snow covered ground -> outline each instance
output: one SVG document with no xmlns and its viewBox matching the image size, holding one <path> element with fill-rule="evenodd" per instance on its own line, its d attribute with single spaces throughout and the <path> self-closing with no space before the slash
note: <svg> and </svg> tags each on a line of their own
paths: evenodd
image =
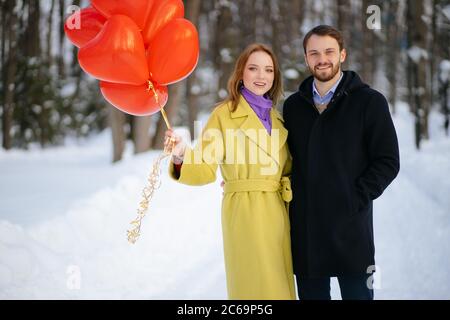
<svg viewBox="0 0 450 320">
<path fill-rule="evenodd" d="M 70 141 L 63 147 L 41 150 L 37 148 L 29 151 L 0 151 L 0 299 L 226 299 L 220 218 L 221 195 L 220 176 L 215 184 L 203 187 L 187 187 L 174 182 L 167 176 L 166 163 L 163 169 L 162 184 L 151 203 L 148 214 L 143 221 L 142 236 L 134 246 L 126 241 L 126 231 L 131 220 L 135 218 L 141 191 L 158 151 L 132 157 L 130 144 L 123 162 L 114 165 L 110 164 L 111 144 L 109 131 L 82 142 Z M 401 150 L 401 170 L 399 176 L 374 205 L 377 270 L 375 299 L 450 299 L 450 139 L 445 137 L 441 127 L 442 119 L 439 114 L 432 114 L 430 121 L 431 141 L 424 143 L 421 152 L 414 150 L 413 131 L 413 120 L 405 104 L 399 104 L 397 114 L 394 119 L 399 137 Z M 332 295 L 335 300 L 340 298 L 337 281 L 332 280 Z"/>
</svg>

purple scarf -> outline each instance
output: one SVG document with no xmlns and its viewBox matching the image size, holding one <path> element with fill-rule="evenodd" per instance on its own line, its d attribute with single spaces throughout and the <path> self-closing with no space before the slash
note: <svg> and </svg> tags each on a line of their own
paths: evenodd
<svg viewBox="0 0 450 320">
<path fill-rule="evenodd" d="M 268 132 L 269 136 L 271 133 L 272 124 L 271 119 L 271 111 L 273 104 L 272 100 L 263 96 L 259 96 L 253 93 L 243 86 L 241 87 L 241 93 L 250 106 L 254 111 Z"/>
</svg>

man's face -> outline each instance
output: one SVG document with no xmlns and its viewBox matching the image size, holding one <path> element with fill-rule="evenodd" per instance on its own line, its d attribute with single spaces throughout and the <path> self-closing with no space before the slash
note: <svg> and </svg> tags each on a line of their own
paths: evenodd
<svg viewBox="0 0 450 320">
<path fill-rule="evenodd" d="M 345 61 L 346 55 L 345 49 L 339 52 L 339 45 L 336 39 L 329 36 L 324 36 L 312 35 L 307 42 L 306 54 L 305 58 L 308 68 L 316 79 L 322 82 L 327 82 L 335 78 L 338 73 L 340 73 L 341 65 Z"/>
</svg>

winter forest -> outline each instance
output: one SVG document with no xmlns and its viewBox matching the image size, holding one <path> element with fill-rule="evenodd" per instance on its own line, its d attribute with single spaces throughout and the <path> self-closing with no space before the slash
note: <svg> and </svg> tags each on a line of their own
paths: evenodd
<svg viewBox="0 0 450 320">
<path fill-rule="evenodd" d="M 1 47 L 0 118 L 0 299 L 226 299 L 226 293 L 220 221 L 221 190 L 219 177 L 215 184 L 200 188 L 189 188 L 171 181 L 163 166 L 162 183 L 151 203 L 139 243 L 130 248 L 124 233 L 135 214 L 141 191 L 152 164 L 162 150 L 166 124 L 160 112 L 142 117 L 128 115 L 109 104 L 103 97 L 97 80 L 84 73 L 77 60 L 78 49 L 68 41 L 64 31 L 64 22 L 76 9 L 89 6 L 89 0 L 0 0 Z M 196 69 L 185 79 L 169 86 L 169 97 L 165 109 L 171 124 L 192 141 L 198 134 L 194 121 L 206 119 L 215 105 L 227 97 L 227 82 L 239 53 L 250 43 L 259 42 L 269 45 L 278 57 L 283 75 L 284 99 L 296 91 L 303 80 L 310 75 L 304 59 L 303 37 L 314 26 L 324 24 L 335 26 L 343 33 L 348 56 L 343 69 L 356 71 L 364 81 L 387 97 L 400 143 L 401 168 L 399 176 L 382 197 L 374 202 L 374 224 L 378 261 L 381 271 L 375 299 L 450 299 L 450 132 L 450 0 L 184 0 L 185 17 L 197 27 L 200 41 L 200 56 Z M 335 282 L 332 289 L 333 299 L 340 299 Z M 282 102 L 276 107 L 282 111 Z"/>
<path fill-rule="evenodd" d="M 442 125 L 448 130 L 449 116 L 448 96 L 450 64 L 449 59 L 449 47 L 450 2 L 443 0 L 409 1 L 404 0 L 382 1 L 327 0 L 313 1 L 244 0 L 225 1 L 185 0 L 185 16 L 196 25 L 199 31 L 201 50 L 200 60 L 193 74 L 182 82 L 170 87 L 170 98 L 166 109 L 170 120 L 176 125 L 189 126 L 192 137 L 194 132 L 194 121 L 200 112 L 207 112 L 226 95 L 226 84 L 237 54 L 248 44 L 255 41 L 269 44 L 279 57 L 284 76 L 285 96 L 294 91 L 308 74 L 303 57 L 302 39 L 307 31 L 319 23 L 337 26 L 344 34 L 349 57 L 344 68 L 358 71 L 364 81 L 386 94 L 394 114 L 397 100 L 407 102 L 415 120 L 415 141 L 418 149 L 423 140 L 429 139 L 429 112 L 434 109 L 444 114 Z M 127 116 L 107 104 L 101 96 L 96 81 L 85 74 L 77 64 L 77 49 L 65 39 L 63 25 L 73 5 L 83 7 L 88 6 L 86 1 L 50 0 L 2 0 L 1 5 L 1 85 L 2 145 L 4 149 L 27 148 L 30 143 L 38 143 L 43 147 L 62 144 L 66 136 L 85 136 L 97 133 L 108 127 L 112 128 L 113 160 L 120 161 L 125 140 L 133 140 L 135 153 L 160 148 L 165 125 L 158 115 L 140 118 Z"/>
</svg>

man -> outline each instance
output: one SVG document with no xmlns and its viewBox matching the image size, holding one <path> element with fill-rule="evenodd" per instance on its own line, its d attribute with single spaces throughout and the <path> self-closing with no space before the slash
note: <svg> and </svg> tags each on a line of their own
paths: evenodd
<svg viewBox="0 0 450 320">
<path fill-rule="evenodd" d="M 342 36 L 337 30 L 329 26 L 317 26 L 304 37 L 305 60 L 312 75 L 301 84 L 299 91 L 290 96 L 284 103 L 284 115 L 285 125 L 289 132 L 288 143 L 293 158 L 292 187 L 294 197 L 290 207 L 292 251 L 299 295 L 299 299 L 330 299 L 330 277 L 338 277 L 342 299 L 374 299 L 370 281 L 375 267 L 372 206 L 372 201 L 379 197 L 399 172 L 399 154 L 397 138 L 386 100 L 383 95 L 364 84 L 356 73 L 351 71 L 341 71 L 341 66 L 346 57 Z"/>
</svg>

